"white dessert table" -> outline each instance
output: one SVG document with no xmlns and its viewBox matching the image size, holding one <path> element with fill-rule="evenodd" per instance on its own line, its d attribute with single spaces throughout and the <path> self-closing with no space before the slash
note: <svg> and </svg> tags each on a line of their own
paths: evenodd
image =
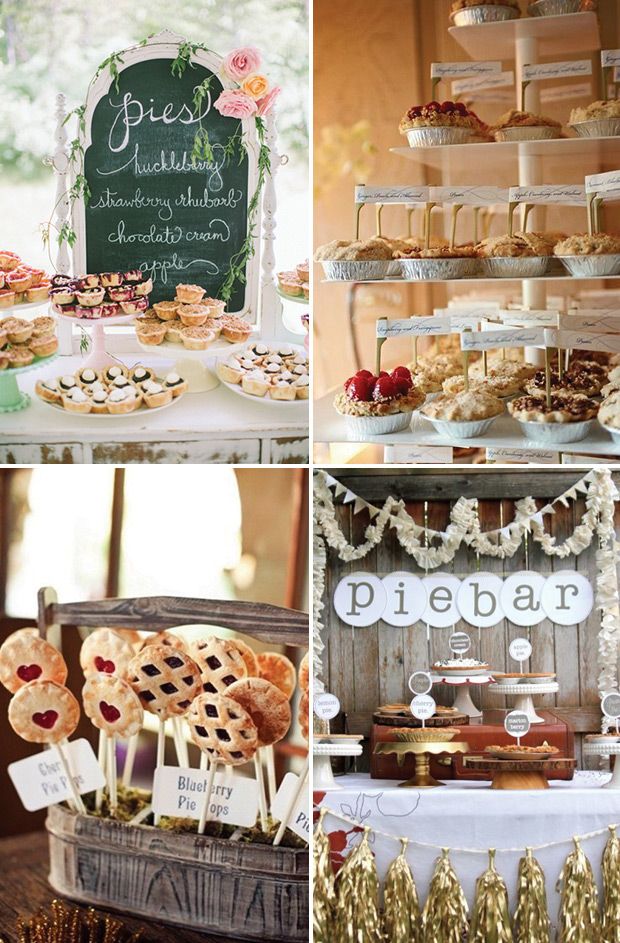
<svg viewBox="0 0 620 943">
<path fill-rule="evenodd" d="M 352 774 L 337 778 L 341 789 L 324 793 L 316 786 L 315 801 L 365 825 L 398 837 L 410 838 L 407 854 L 421 900 L 425 900 L 436 859 L 442 847 L 481 850 L 481 855 L 451 850 L 450 857 L 470 905 L 474 900 L 476 878 L 488 867 L 487 849 L 497 848 L 497 866 L 506 881 L 512 909 L 515 904 L 519 860 L 525 847 L 561 843 L 534 852 L 544 871 L 551 920 L 555 923 L 559 899 L 555 885 L 566 856 L 572 849 L 572 837 L 601 829 L 620 822 L 620 793 L 604 787 L 609 780 L 609 774 L 596 771 L 577 771 L 572 781 L 550 781 L 550 789 L 543 791 L 493 791 L 489 782 L 470 781 L 448 782 L 443 789 L 400 789 L 393 780 L 374 780 L 363 774 Z M 372 848 L 381 880 L 400 849 L 400 842 L 371 833 Z M 336 847 L 345 847 L 344 856 L 359 840 L 359 830 L 337 818 L 327 815 L 324 820 L 325 830 L 342 832 Z M 583 841 L 583 848 L 591 863 L 600 888 L 601 884 L 601 857 L 608 834 Z"/>
<path fill-rule="evenodd" d="M 222 384 L 207 393 L 188 393 L 168 409 L 150 414 L 144 411 L 99 423 L 96 416 L 82 416 L 51 409 L 34 394 L 35 380 L 74 372 L 84 361 L 78 354 L 59 358 L 47 368 L 26 374 L 21 379 L 21 389 L 32 397 L 31 405 L 18 413 L 0 414 L 0 462 L 4 464 L 77 463 L 129 464 L 134 463 L 216 463 L 257 464 L 306 463 L 308 459 L 308 409 L 278 411 L 271 405 L 236 396 Z M 114 355 L 128 365 L 144 363 L 159 372 L 172 369 L 172 362 L 167 366 L 160 356 L 151 363 L 147 354 L 133 351 Z"/>
</svg>

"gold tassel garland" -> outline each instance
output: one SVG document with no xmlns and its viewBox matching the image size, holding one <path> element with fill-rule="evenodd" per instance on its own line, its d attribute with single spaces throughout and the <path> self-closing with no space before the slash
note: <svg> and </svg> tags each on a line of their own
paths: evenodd
<svg viewBox="0 0 620 943">
<path fill-rule="evenodd" d="M 142 937 L 142 931 L 131 934 L 122 922 L 108 915 L 98 914 L 90 907 L 87 912 L 68 905 L 62 901 L 54 900 L 49 911 L 40 911 L 32 918 L 19 920 L 17 927 L 19 943 L 137 943 Z"/>
<path fill-rule="evenodd" d="M 544 874 L 540 865 L 533 856 L 531 848 L 526 848 L 526 855 L 520 859 L 519 865 L 517 895 L 517 906 L 514 917 L 514 943 L 550 943 L 550 923 L 548 911 Z"/>
<path fill-rule="evenodd" d="M 323 820 L 327 810 L 322 809 L 318 823 L 314 833 L 313 851 L 313 936 L 315 943 L 331 943 L 334 935 L 336 900 L 333 869 L 331 862 L 330 846 L 328 837 L 324 830 Z"/>
<path fill-rule="evenodd" d="M 604 943 L 620 943 L 620 840 L 616 833 L 616 826 L 609 826 L 610 835 L 603 854 L 602 867 L 604 893 L 602 926 Z"/>
<path fill-rule="evenodd" d="M 598 906 L 598 894 L 590 862 L 582 849 L 578 838 L 573 838 L 575 849 L 567 857 L 557 883 L 557 890 L 561 895 L 559 922 L 557 943 L 592 943 L 603 938 Z"/>
<path fill-rule="evenodd" d="M 422 917 L 423 927 L 422 943 L 460 943 L 467 936 L 468 926 L 468 906 L 460 884 L 449 859 L 449 849 L 444 848 L 440 857 L 437 859 Z"/>
<path fill-rule="evenodd" d="M 412 873 L 406 859 L 407 839 L 401 837 L 401 852 L 389 867 L 384 884 L 384 926 L 386 943 L 422 943 L 421 917 L 417 891 Z"/>
<path fill-rule="evenodd" d="M 349 856 L 336 877 L 337 915 L 340 943 L 384 943 L 379 908 L 379 880 L 373 854 L 368 841 L 370 829 L 367 825 L 361 841 Z M 333 932 L 330 943 L 335 943 L 336 936 Z"/>
<path fill-rule="evenodd" d="M 513 943 L 513 936 L 510 918 L 507 888 L 503 879 L 495 867 L 495 849 L 489 849 L 489 867 L 478 879 L 476 883 L 475 899 L 470 931 L 469 943 Z"/>
</svg>

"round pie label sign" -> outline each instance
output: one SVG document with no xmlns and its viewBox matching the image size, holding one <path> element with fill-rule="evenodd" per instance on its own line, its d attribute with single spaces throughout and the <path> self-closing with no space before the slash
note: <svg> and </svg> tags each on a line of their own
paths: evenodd
<svg viewBox="0 0 620 943">
<path fill-rule="evenodd" d="M 313 706 L 314 712 L 319 719 L 330 720 L 337 716 L 340 711 L 340 704 L 339 700 L 335 695 L 326 692 L 314 696 Z"/>
<path fill-rule="evenodd" d="M 416 695 L 424 695 L 428 694 L 432 687 L 433 682 L 429 673 L 425 671 L 417 671 L 412 674 L 408 683 L 410 690 Z"/>
<path fill-rule="evenodd" d="M 454 632 L 449 639 L 449 647 L 452 652 L 456 654 L 464 654 L 470 650 L 471 646 L 471 640 L 468 634 L 464 632 Z"/>
<path fill-rule="evenodd" d="M 420 720 L 424 721 L 433 716 L 436 710 L 436 702 L 430 695 L 417 695 L 411 700 L 410 708 L 413 716 Z"/>
<path fill-rule="evenodd" d="M 620 694 L 616 693 L 608 693 L 603 696 L 601 703 L 601 707 L 604 714 L 608 717 L 617 720 L 620 718 Z"/>
<path fill-rule="evenodd" d="M 504 725 L 506 731 L 509 735 L 518 739 L 526 735 L 530 729 L 530 722 L 526 713 L 516 710 L 507 714 L 505 718 Z"/>
<path fill-rule="evenodd" d="M 526 638 L 517 638 L 512 640 L 509 646 L 509 653 L 512 658 L 520 663 L 525 661 L 532 655 L 532 645 Z"/>
</svg>

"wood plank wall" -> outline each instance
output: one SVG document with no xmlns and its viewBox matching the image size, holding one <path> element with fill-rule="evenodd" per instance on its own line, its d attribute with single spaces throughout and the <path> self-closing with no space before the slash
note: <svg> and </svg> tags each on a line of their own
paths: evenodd
<svg viewBox="0 0 620 943">
<path fill-rule="evenodd" d="M 369 735 L 372 711 L 380 704 L 409 701 L 407 680 L 414 670 L 425 669 L 436 659 L 449 656 L 448 639 L 453 629 L 431 629 L 428 644 L 423 624 L 397 629 L 381 622 L 369 627 L 355 629 L 341 623 L 333 607 L 333 594 L 338 581 L 351 572 L 366 571 L 382 575 L 402 569 L 424 576 L 424 572 L 401 547 L 393 530 L 387 531 L 380 545 L 361 560 L 345 564 L 329 549 L 326 577 L 325 639 L 327 644 L 324 679 L 329 690 L 340 698 L 349 731 Z M 595 768 L 599 760 L 581 759 L 582 735 L 601 728 L 597 684 L 597 653 L 600 613 L 594 608 L 588 619 L 577 626 L 558 626 L 546 620 L 528 631 L 505 620 L 497 626 L 479 631 L 461 620 L 454 630 L 467 631 L 473 642 L 473 656 L 482 658 L 497 670 L 516 670 L 507 650 L 512 638 L 526 636 L 532 641 L 533 653 L 527 671 L 556 671 L 560 691 L 555 695 L 540 695 L 537 704 L 555 709 L 575 727 L 578 765 Z M 365 475 L 337 476 L 343 484 L 380 506 L 388 494 L 402 493 L 408 512 L 417 523 L 444 531 L 452 507 L 460 494 L 491 493 L 492 497 L 479 499 L 479 512 L 483 531 L 507 525 L 514 519 L 514 500 L 495 496 L 503 477 L 508 491 L 521 496 L 526 495 L 533 476 L 505 472 L 438 475 L 437 471 L 385 476 L 370 472 Z M 472 549 L 462 546 L 451 563 L 440 569 L 462 577 L 479 569 L 503 576 L 527 567 L 546 575 L 561 569 L 577 569 L 594 584 L 596 573 L 596 541 L 578 557 L 549 558 L 530 537 L 511 559 L 479 558 Z M 586 470 L 570 472 L 537 472 L 535 479 L 539 509 L 576 482 Z M 555 515 L 545 518 L 547 529 L 560 542 L 573 532 L 586 508 L 582 497 L 565 508 L 557 503 Z M 351 504 L 337 506 L 338 521 L 347 539 L 355 544 L 361 541 L 370 518 L 365 510 L 355 516 Z M 511 707 L 515 701 L 483 688 L 473 696 L 480 707 Z M 449 686 L 436 686 L 433 691 L 438 703 L 451 704 L 454 696 Z M 443 497 L 415 500 L 416 491 L 428 495 L 439 490 Z M 366 754 L 357 768 L 367 768 Z M 620 529 L 620 504 L 615 518 Z"/>
</svg>

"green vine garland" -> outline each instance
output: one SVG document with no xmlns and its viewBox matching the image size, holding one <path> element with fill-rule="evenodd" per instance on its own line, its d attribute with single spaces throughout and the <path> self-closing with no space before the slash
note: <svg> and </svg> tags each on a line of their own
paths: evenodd
<svg viewBox="0 0 620 943">
<path fill-rule="evenodd" d="M 86 103 L 68 113 L 62 124 L 66 125 L 74 117 L 77 121 L 77 136 L 68 143 L 68 160 L 74 182 L 67 193 L 62 195 L 53 207 L 50 219 L 42 228 L 42 237 L 52 265 L 50 239 L 54 215 L 65 198 L 68 202 L 68 217 L 57 231 L 57 246 L 66 243 L 72 249 L 78 237 L 72 225 L 75 202 L 81 198 L 88 206 L 91 194 L 84 172 L 84 148 Z M 259 147 L 257 164 L 258 174 L 257 186 L 248 203 L 247 216 L 247 232 L 241 247 L 230 260 L 228 269 L 218 292 L 218 297 L 225 302 L 229 300 L 237 283 L 246 284 L 246 265 L 255 254 L 256 222 L 262 191 L 268 175 L 271 171 L 271 151 L 265 139 L 266 128 L 262 117 L 255 116 L 255 123 Z M 193 58 L 198 51 L 213 52 L 205 44 L 183 41 L 178 44 L 177 56 L 171 63 L 171 75 L 181 78 L 188 67 L 194 68 Z M 208 132 L 200 120 L 194 138 L 191 154 L 193 166 L 198 161 L 213 163 L 214 155 Z M 89 84 L 86 97 L 87 102 L 93 84 L 103 71 L 107 70 L 118 94 L 120 78 L 119 65 L 124 63 L 124 51 L 112 53 L 100 64 Z M 239 120 L 238 126 L 223 146 L 226 167 L 236 158 L 240 164 L 248 151 Z M 198 117 L 201 113 L 201 107 L 215 76 L 211 75 L 196 88 L 193 99 L 194 114 Z M 139 46 L 146 46 L 151 36 L 140 41 Z"/>
</svg>

